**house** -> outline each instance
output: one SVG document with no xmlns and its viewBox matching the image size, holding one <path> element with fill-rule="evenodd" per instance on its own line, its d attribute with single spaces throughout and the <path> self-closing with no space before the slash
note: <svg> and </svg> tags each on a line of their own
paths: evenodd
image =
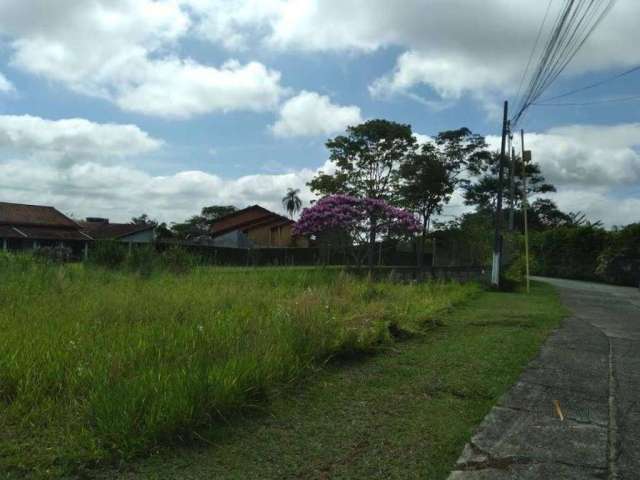
<svg viewBox="0 0 640 480">
<path fill-rule="evenodd" d="M 0 247 L 4 250 L 14 251 L 44 247 L 65 246 L 71 248 L 75 255 L 86 254 L 89 242 L 93 239 L 90 235 L 82 231 L 80 225 L 53 207 L 12 203 L 0 202 Z"/>
<path fill-rule="evenodd" d="M 108 218 L 89 217 L 79 223 L 83 230 L 95 240 L 116 240 L 122 242 L 133 244 L 144 243 L 152 243 L 155 239 L 155 224 L 119 223 L 111 223 Z"/>
<path fill-rule="evenodd" d="M 265 247 L 309 247 L 308 238 L 293 235 L 294 221 L 288 218 L 268 210 L 258 205 L 254 205 L 217 219 L 210 227 L 210 232 L 214 245 L 221 246 L 242 248 Z"/>
</svg>

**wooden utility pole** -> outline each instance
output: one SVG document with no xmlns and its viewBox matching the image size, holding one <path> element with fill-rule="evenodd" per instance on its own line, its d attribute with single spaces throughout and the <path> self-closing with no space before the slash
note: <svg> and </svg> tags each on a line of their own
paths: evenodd
<svg viewBox="0 0 640 480">
<path fill-rule="evenodd" d="M 509 132 L 509 153 L 511 157 L 510 172 L 510 190 L 509 199 L 510 203 L 509 214 L 509 230 L 512 231 L 514 230 L 514 223 L 515 201 L 515 187 L 516 169 L 516 165 L 515 148 L 512 143 L 513 135 Z"/>
<path fill-rule="evenodd" d="M 530 281 L 529 258 L 528 229 L 528 208 L 527 185 L 527 179 L 526 166 L 531 160 L 531 152 L 524 149 L 524 133 L 522 128 L 521 130 L 521 144 L 522 166 L 523 192 L 523 200 L 522 204 L 524 225 L 525 253 L 526 284 L 527 293 L 530 293 Z"/>
<path fill-rule="evenodd" d="M 504 170 L 506 143 L 508 131 L 508 102 L 504 101 L 503 124 L 502 129 L 501 152 L 499 162 L 498 191 L 497 195 L 496 210 L 493 257 L 491 282 L 494 287 L 499 288 L 500 284 L 502 257 L 502 238 L 501 234 L 502 222 L 502 206 Z"/>
</svg>

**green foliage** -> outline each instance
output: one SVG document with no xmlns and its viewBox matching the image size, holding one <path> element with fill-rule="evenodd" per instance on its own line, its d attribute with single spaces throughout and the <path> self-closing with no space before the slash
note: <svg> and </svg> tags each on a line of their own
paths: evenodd
<svg viewBox="0 0 640 480">
<path fill-rule="evenodd" d="M 337 194 L 346 194 L 358 197 L 391 200 L 395 195 L 399 179 L 397 166 L 405 161 L 415 150 L 416 140 L 409 125 L 405 125 L 385 120 L 378 119 L 368 121 L 356 126 L 347 127 L 347 135 L 340 135 L 328 141 L 326 145 L 330 153 L 330 159 L 336 164 L 336 172 L 332 175 L 321 173 L 308 184 L 312 191 L 322 196 Z"/>
<path fill-rule="evenodd" d="M 132 245 L 126 256 L 124 264 L 126 269 L 132 272 L 136 272 L 144 276 L 150 276 L 154 270 L 160 266 L 158 253 L 157 253 L 153 244 L 142 244 L 140 245 Z"/>
<path fill-rule="evenodd" d="M 564 278 L 570 278 L 586 280 L 597 280 L 596 270 L 599 256 L 607 245 L 609 235 L 604 229 L 590 225 L 578 227 L 561 227 L 540 232 L 533 232 L 530 237 L 530 245 L 536 261 L 532 263 L 533 273 Z"/>
<path fill-rule="evenodd" d="M 167 271 L 173 273 L 187 273 L 200 264 L 201 260 L 184 249 L 178 246 L 174 246 L 162 252 L 158 252 L 154 244 L 138 244 L 130 245 L 116 241 L 108 240 L 95 242 L 89 249 L 89 260 L 87 264 L 113 270 L 136 273 L 145 276 L 149 276 L 155 272 Z"/>
<path fill-rule="evenodd" d="M 336 362 L 303 383 L 293 384 L 270 402 L 266 413 L 231 422 L 211 432 L 203 432 L 207 446 L 194 449 L 162 449 L 152 457 L 110 472 L 104 478 L 128 477 L 150 479 L 234 480 L 241 479 L 279 480 L 286 479 L 445 479 L 472 433 L 500 396 L 512 386 L 525 366 L 537 353 L 542 342 L 565 314 L 557 294 L 550 285 L 533 283 L 531 293 L 486 293 L 436 317 L 445 327 L 394 345 L 390 353 L 351 362 L 347 368 Z"/>
<path fill-rule="evenodd" d="M 447 167 L 458 184 L 458 176 L 465 171 L 472 175 L 478 175 L 483 172 L 491 158 L 484 137 L 478 134 L 475 134 L 465 127 L 459 129 L 440 132 L 435 139 L 435 143 L 445 160 Z"/>
<path fill-rule="evenodd" d="M 296 213 L 300 211 L 302 207 L 302 201 L 299 197 L 300 190 L 296 189 L 288 188 L 286 195 L 282 199 L 282 204 L 290 216 L 293 217 Z"/>
<path fill-rule="evenodd" d="M 138 225 L 150 225 L 154 226 L 154 227 L 158 225 L 158 221 L 150 218 L 146 213 L 144 213 L 139 216 L 131 218 L 131 223 Z"/>
<path fill-rule="evenodd" d="M 155 271 L 150 277 L 75 265 L 52 267 L 15 257 L 0 257 L 0 295 L 3 307 L 0 311 L 0 421 L 4 429 L 0 437 L 0 470 L 17 469 L 32 476 L 73 471 L 78 464 L 138 454 L 163 443 L 189 440 L 198 431 L 241 409 L 259 404 L 274 387 L 306 374 L 334 355 L 375 350 L 379 345 L 391 342 L 390 326 L 407 331 L 422 329 L 429 319 L 478 291 L 474 285 L 438 284 L 403 285 L 384 283 L 374 286 L 331 269 L 199 269 L 181 276 Z M 146 266 L 146 252 L 136 260 Z"/>
<path fill-rule="evenodd" d="M 61 245 L 55 246 L 47 246 L 38 248 L 33 251 L 33 256 L 43 262 L 59 263 L 63 263 L 71 261 L 73 256 L 73 253 L 71 248 Z"/>
<path fill-rule="evenodd" d="M 465 185 L 464 192 L 465 204 L 475 206 L 480 210 L 495 212 L 497 197 L 500 190 L 499 183 L 500 154 L 496 152 L 488 157 L 488 161 L 484 164 L 481 174 Z M 556 191 L 554 186 L 546 182 L 539 165 L 535 163 L 526 163 L 527 185 L 526 193 L 529 197 L 535 194 L 542 194 Z M 516 162 L 515 177 L 514 181 L 515 207 L 520 210 L 525 191 L 521 175 L 522 165 L 521 159 L 517 157 Z M 508 204 L 510 192 L 509 171 L 511 164 L 508 155 L 503 165 L 504 171 L 504 179 L 502 185 L 502 192 L 504 205 Z"/>
<path fill-rule="evenodd" d="M 640 223 L 635 223 L 610 232 L 608 245 L 599 256 L 596 273 L 599 278 L 609 283 L 634 286 L 640 286 Z"/>
<path fill-rule="evenodd" d="M 526 281 L 526 258 L 524 252 L 524 235 L 514 232 L 504 236 L 503 250 L 506 260 L 506 268 L 504 274 L 504 278 L 507 284 L 515 287 L 520 286 Z M 529 260 L 532 261 L 531 255 Z"/>
<path fill-rule="evenodd" d="M 419 214 L 422 221 L 422 235 L 426 234 L 432 214 L 441 212 L 443 204 L 448 202 L 455 188 L 455 184 L 452 177 L 452 173 L 447 167 L 434 144 L 428 143 L 421 147 L 418 153 L 412 156 L 399 166 L 399 171 L 402 181 L 399 190 L 402 205 L 410 210 Z"/>
<path fill-rule="evenodd" d="M 487 212 L 477 212 L 464 214 L 452 221 L 438 226 L 438 230 L 432 233 L 436 240 L 436 265 L 490 265 L 492 256 L 494 233 L 492 216 Z"/>
<path fill-rule="evenodd" d="M 637 223 L 607 231 L 596 224 L 585 222 L 579 226 L 565 226 L 531 233 L 531 251 L 535 258 L 532 264 L 534 274 L 598 281 L 624 285 L 637 286 L 640 281 L 640 224 Z"/>
<path fill-rule="evenodd" d="M 127 245 L 124 244 L 115 240 L 100 240 L 95 242 L 90 246 L 89 257 L 89 263 L 106 268 L 117 268 L 123 266 L 127 258 Z"/>
<path fill-rule="evenodd" d="M 194 255 L 190 253 L 186 250 L 177 246 L 174 246 L 162 252 L 160 259 L 163 268 L 174 274 L 184 274 L 189 272 L 199 264 L 201 263 L 201 259 L 199 259 Z"/>
<path fill-rule="evenodd" d="M 192 216 L 184 222 L 172 224 L 171 229 L 172 233 L 179 238 L 186 238 L 193 236 L 205 235 L 209 233 L 209 228 L 217 219 L 237 211 L 236 207 L 231 205 L 216 205 L 212 206 L 203 207 L 200 214 Z"/>
</svg>

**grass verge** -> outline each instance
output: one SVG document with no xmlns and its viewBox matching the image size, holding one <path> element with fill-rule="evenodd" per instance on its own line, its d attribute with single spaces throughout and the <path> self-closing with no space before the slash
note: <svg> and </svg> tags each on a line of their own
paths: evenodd
<svg viewBox="0 0 640 480">
<path fill-rule="evenodd" d="M 264 411 L 234 419 L 226 426 L 204 433 L 200 448 L 160 449 L 151 458 L 97 475 L 104 479 L 182 479 L 186 480 L 217 479 L 444 479 L 474 429 L 498 398 L 517 378 L 523 367 L 537 352 L 542 342 L 566 313 L 552 287 L 534 282 L 531 294 L 488 292 L 439 317 L 440 327 L 424 336 L 391 346 L 385 354 L 331 365 L 306 382 L 293 384 L 281 391 Z"/>
<path fill-rule="evenodd" d="M 397 338 L 422 331 L 432 318 L 477 292 L 478 286 L 450 284 L 403 285 L 388 283 L 372 283 L 346 275 L 335 269 L 262 269 L 205 268 L 181 275 L 153 271 L 142 275 L 78 266 L 45 265 L 26 257 L 0 256 L 0 471 L 4 476 L 53 478 L 114 461 L 126 461 L 164 445 L 192 443 L 214 424 L 214 431 L 229 416 L 265 405 L 273 390 L 317 371 L 329 359 L 376 351 L 395 344 Z"/>
</svg>

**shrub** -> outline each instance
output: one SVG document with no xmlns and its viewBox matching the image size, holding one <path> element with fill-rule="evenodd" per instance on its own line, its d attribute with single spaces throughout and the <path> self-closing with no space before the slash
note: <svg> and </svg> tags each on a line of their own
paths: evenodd
<svg viewBox="0 0 640 480">
<path fill-rule="evenodd" d="M 198 263 L 198 258 L 184 249 L 177 246 L 174 246 L 162 252 L 161 257 L 162 266 L 172 273 L 180 274 L 187 273 L 195 267 Z"/>
<path fill-rule="evenodd" d="M 637 286 L 640 282 L 640 223 L 628 225 L 621 229 L 617 229 L 610 233 L 610 244 L 602 253 L 599 257 L 597 267 L 595 273 L 602 280 L 606 282 L 624 285 Z"/>
<path fill-rule="evenodd" d="M 599 256 L 603 251 L 609 240 L 610 234 L 602 228 L 591 226 L 582 226 L 580 227 L 561 227 L 546 231 L 536 233 L 531 236 L 531 249 L 535 256 L 534 270 L 536 274 L 567 278 L 572 278 L 584 280 L 597 280 L 596 271 Z"/>
<path fill-rule="evenodd" d="M 121 267 L 125 262 L 127 255 L 127 246 L 120 242 L 113 240 L 100 240 L 95 242 L 89 250 L 89 261 L 93 264 L 108 268 L 114 268 Z"/>
<path fill-rule="evenodd" d="M 68 262 L 72 259 L 73 253 L 72 249 L 66 246 L 58 245 L 59 246 L 48 247 L 48 246 L 35 249 L 33 253 L 34 257 L 42 261 L 54 263 L 64 263 Z"/>
<path fill-rule="evenodd" d="M 129 251 L 126 255 L 126 260 L 125 264 L 127 269 L 145 276 L 149 276 L 158 267 L 160 263 L 157 252 L 155 250 L 154 246 L 149 244 L 143 244 L 141 245 L 132 245 Z"/>
</svg>

